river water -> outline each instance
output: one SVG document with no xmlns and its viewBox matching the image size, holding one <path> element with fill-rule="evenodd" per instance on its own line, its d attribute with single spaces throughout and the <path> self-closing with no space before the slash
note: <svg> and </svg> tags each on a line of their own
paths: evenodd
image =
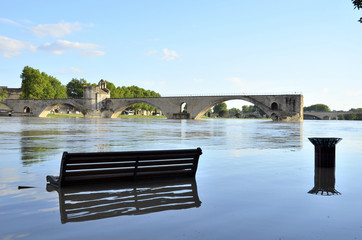
<svg viewBox="0 0 362 240">
<path fill-rule="evenodd" d="M 201 120 L 131 119 L 36 118 L 0 117 L 0 239 L 196 239 L 362 239 L 362 233 L 362 160 L 362 126 L 360 121 L 305 121 L 301 123 L 276 123 L 266 120 L 214 119 Z M 195 181 L 185 182 L 165 181 L 159 185 L 125 186 L 103 186 L 99 188 L 78 188 L 69 192 L 53 191 L 46 183 L 46 175 L 59 175 L 60 162 L 63 151 L 75 152 L 122 151 L 158 149 L 180 149 L 201 147 L 203 152 L 200 159 Z M 314 170 L 314 146 L 309 142 L 308 137 L 338 137 L 343 138 L 336 148 L 336 167 L 334 171 L 322 173 Z M 332 191 L 326 195 L 307 193 L 316 188 L 315 181 L 324 181 Z M 18 188 L 18 186 L 30 186 L 34 188 Z"/>
</svg>

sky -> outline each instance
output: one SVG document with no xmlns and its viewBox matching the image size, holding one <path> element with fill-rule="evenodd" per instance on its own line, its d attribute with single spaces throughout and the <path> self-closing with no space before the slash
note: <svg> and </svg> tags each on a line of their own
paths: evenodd
<svg viewBox="0 0 362 240">
<path fill-rule="evenodd" d="M 305 0 L 301 1 L 273 0 L 247 1 L 243 0 L 207 1 L 186 0 L 174 1 L 141 0 L 129 1 L 91 0 L 35 1 L 0 0 L 0 86 L 7 86 L 11 88 L 21 88 L 20 74 L 25 66 L 32 67 L 55 77 L 65 85 L 74 78 L 83 78 L 90 83 L 98 83 L 101 78 L 113 83 L 117 86 L 137 86 L 155 91 L 164 96 L 194 95 L 249 94 L 278 94 L 299 93 L 304 94 L 304 106 L 320 103 L 326 104 L 333 110 L 345 110 L 362 107 L 362 24 L 357 21 L 362 15 L 362 11 L 355 10 L 351 0 Z M 228 103 L 228 108 L 239 107 L 240 101 Z"/>
</svg>

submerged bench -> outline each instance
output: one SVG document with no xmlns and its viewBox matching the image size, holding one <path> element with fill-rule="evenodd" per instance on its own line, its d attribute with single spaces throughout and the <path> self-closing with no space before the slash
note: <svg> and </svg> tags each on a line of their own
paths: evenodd
<svg viewBox="0 0 362 240">
<path fill-rule="evenodd" d="M 113 181 L 120 180 L 132 180 L 165 177 L 170 177 L 195 176 L 198 164 L 199 157 L 202 153 L 201 147 L 194 149 L 168 150 L 133 151 L 123 152 L 101 152 L 79 153 L 72 153 L 64 152 L 62 157 L 59 177 L 51 176 L 47 176 L 47 181 L 53 185 L 62 187 L 62 186 L 95 181 L 97 182 L 107 180 Z"/>
</svg>

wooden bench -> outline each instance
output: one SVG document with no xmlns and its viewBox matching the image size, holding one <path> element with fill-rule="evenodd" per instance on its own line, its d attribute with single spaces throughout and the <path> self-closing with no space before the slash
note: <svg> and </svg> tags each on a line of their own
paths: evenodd
<svg viewBox="0 0 362 240">
<path fill-rule="evenodd" d="M 198 164 L 199 157 L 202 153 L 201 147 L 196 149 L 168 150 L 134 151 L 122 152 L 101 152 L 79 153 L 72 153 L 64 152 L 62 158 L 59 177 L 51 176 L 47 176 L 47 180 L 50 184 L 61 187 L 66 185 L 70 185 L 80 183 L 87 183 L 93 181 L 100 182 L 98 181 L 110 180 L 114 181 L 119 180 L 132 180 L 165 177 L 170 177 L 195 176 Z"/>
</svg>

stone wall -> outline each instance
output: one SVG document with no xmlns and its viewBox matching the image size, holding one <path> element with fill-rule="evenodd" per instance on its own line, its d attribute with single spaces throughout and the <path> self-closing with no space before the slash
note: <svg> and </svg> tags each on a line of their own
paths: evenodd
<svg viewBox="0 0 362 240">
<path fill-rule="evenodd" d="M 22 94 L 22 89 L 20 88 L 9 88 L 6 86 L 0 86 L 1 89 L 2 87 L 2 89 L 7 91 L 8 93 L 8 98 L 6 99 L 20 99 L 20 95 Z"/>
</svg>

